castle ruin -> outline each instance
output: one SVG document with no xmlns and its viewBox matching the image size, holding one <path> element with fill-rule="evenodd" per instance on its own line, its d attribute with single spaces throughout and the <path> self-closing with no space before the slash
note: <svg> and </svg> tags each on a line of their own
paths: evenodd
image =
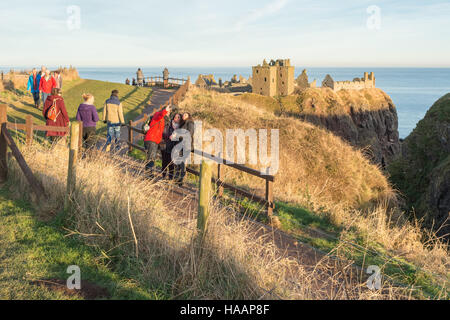
<svg viewBox="0 0 450 320">
<path fill-rule="evenodd" d="M 198 78 L 195 83 L 195 85 L 201 88 L 205 88 L 204 89 L 217 85 L 218 85 L 214 77 L 215 76 L 211 74 L 209 75 L 204 75 L 200 74 L 198 77 Z"/>
<path fill-rule="evenodd" d="M 356 78 L 352 81 L 336 81 L 328 74 L 322 83 L 322 88 L 330 88 L 335 91 L 344 90 L 342 89 L 351 90 L 358 90 L 370 88 L 375 88 L 376 79 L 373 72 L 369 73 L 365 72 L 363 78 Z"/>
<path fill-rule="evenodd" d="M 272 60 L 269 64 L 265 59 L 262 65 L 255 66 L 253 67 L 252 86 L 253 93 L 259 94 L 272 97 L 277 96 L 286 96 L 294 93 L 295 85 L 295 75 L 294 77 L 295 67 L 290 65 L 290 59 L 286 59 L 282 60 Z"/>
<path fill-rule="evenodd" d="M 317 84 L 317 82 L 315 79 L 314 81 L 310 83 L 308 78 L 307 71 L 305 68 L 302 72 L 302 73 L 296 80 L 297 89 L 301 91 L 306 89 L 309 88 L 316 88 Z"/>
</svg>

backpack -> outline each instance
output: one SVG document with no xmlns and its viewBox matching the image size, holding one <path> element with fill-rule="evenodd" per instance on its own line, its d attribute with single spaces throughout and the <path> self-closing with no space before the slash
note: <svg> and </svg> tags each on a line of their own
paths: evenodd
<svg viewBox="0 0 450 320">
<path fill-rule="evenodd" d="M 58 99 L 54 99 L 52 105 L 47 112 L 47 119 L 53 121 L 55 123 L 58 117 L 61 112 L 59 110 L 57 113 L 57 103 Z"/>
</svg>

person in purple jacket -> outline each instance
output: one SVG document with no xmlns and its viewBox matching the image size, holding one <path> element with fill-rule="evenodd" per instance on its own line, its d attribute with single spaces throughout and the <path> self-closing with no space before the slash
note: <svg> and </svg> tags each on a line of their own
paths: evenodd
<svg viewBox="0 0 450 320">
<path fill-rule="evenodd" d="M 86 150 L 90 149 L 95 148 L 96 140 L 96 125 L 99 120 L 99 117 L 95 106 L 94 105 L 94 96 L 91 94 L 83 94 L 84 103 L 80 105 L 77 112 L 76 119 L 83 122 L 83 144 Z"/>
</svg>

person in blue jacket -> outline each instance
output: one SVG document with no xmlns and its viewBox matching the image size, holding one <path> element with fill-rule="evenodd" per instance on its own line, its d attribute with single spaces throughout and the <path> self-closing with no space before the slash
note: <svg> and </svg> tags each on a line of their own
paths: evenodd
<svg viewBox="0 0 450 320">
<path fill-rule="evenodd" d="M 37 74 L 37 70 L 34 68 L 32 71 L 32 73 L 29 78 L 27 88 L 27 92 L 28 90 L 32 93 L 35 105 L 35 107 L 39 109 L 40 95 L 39 87 L 41 78 L 41 74 Z"/>
</svg>

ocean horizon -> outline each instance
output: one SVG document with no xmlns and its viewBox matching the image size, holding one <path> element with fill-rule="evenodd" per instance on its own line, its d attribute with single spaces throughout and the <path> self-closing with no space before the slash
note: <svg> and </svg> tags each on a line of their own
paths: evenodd
<svg viewBox="0 0 450 320">
<path fill-rule="evenodd" d="M 427 111 L 437 99 L 450 92 L 450 68 L 412 68 L 330 67 L 306 67 L 296 66 L 295 77 L 301 74 L 303 69 L 307 69 L 310 82 L 316 79 L 319 87 L 327 74 L 331 75 L 336 81 L 351 80 L 357 77 L 362 77 L 365 72 L 375 72 L 376 86 L 386 92 L 392 99 L 397 109 L 399 120 L 399 130 L 400 138 L 404 138 L 412 132 L 416 125 L 425 115 Z M 248 78 L 252 72 L 251 67 L 169 67 L 170 77 L 179 78 L 186 78 L 190 76 L 192 81 L 196 80 L 199 74 L 213 74 L 217 81 L 220 77 L 224 82 L 230 80 L 234 74 Z M 113 82 L 124 83 L 127 78 L 131 79 L 136 76 L 137 67 L 77 67 L 81 78 Z M 141 67 L 145 77 L 162 76 L 163 67 Z M 19 67 L 0 67 L 2 71 L 7 72 L 12 68 L 17 70 L 28 69 Z"/>
</svg>

